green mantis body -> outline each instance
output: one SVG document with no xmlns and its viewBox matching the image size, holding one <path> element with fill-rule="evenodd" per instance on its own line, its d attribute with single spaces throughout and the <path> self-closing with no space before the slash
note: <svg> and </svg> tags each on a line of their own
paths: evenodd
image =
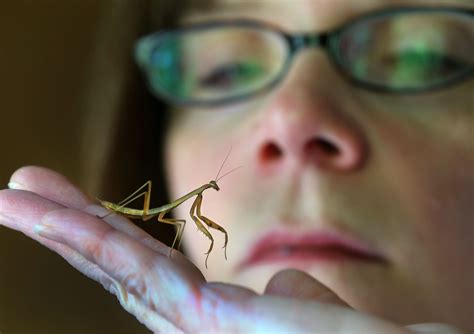
<svg viewBox="0 0 474 334">
<path fill-rule="evenodd" d="M 212 180 L 208 183 L 203 185 L 196 189 L 170 203 L 156 208 L 149 208 L 152 182 L 148 181 L 133 193 L 118 204 L 100 200 L 101 205 L 106 208 L 112 210 L 112 213 L 118 213 L 130 218 L 141 218 L 144 222 L 156 216 L 159 222 L 177 226 L 178 230 L 176 234 L 168 256 L 171 256 L 171 252 L 178 239 L 178 249 L 181 242 L 181 238 L 185 225 L 186 221 L 183 219 L 165 218 L 165 215 L 195 195 L 196 197 L 190 209 L 190 215 L 199 230 L 205 234 L 210 239 L 211 243 L 207 252 L 205 253 L 206 257 L 205 264 L 207 269 L 207 260 L 209 255 L 213 248 L 214 240 L 210 232 L 206 229 L 204 225 L 218 230 L 225 234 L 224 250 L 226 259 L 226 248 L 228 240 L 228 236 L 225 229 L 210 219 L 201 214 L 202 194 L 205 190 L 212 188 L 219 192 L 220 189 L 215 180 Z M 144 195 L 144 205 L 143 210 L 140 210 L 126 207 L 127 204 L 137 199 Z M 147 191 L 141 191 L 146 187 Z"/>
</svg>

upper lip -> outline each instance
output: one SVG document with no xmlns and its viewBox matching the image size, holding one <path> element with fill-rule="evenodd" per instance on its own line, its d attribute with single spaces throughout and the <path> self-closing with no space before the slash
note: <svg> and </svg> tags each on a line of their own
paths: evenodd
<svg viewBox="0 0 474 334">
<path fill-rule="evenodd" d="M 316 258 L 323 253 L 331 250 L 336 251 L 348 258 L 360 260 L 382 262 L 386 261 L 382 254 L 376 250 L 366 242 L 352 236 L 335 231 L 318 231 L 294 232 L 285 230 L 281 231 L 271 231 L 257 239 L 244 259 L 239 266 L 240 268 L 245 267 L 268 260 L 270 256 L 273 257 L 283 250 L 306 250 Z M 280 258 L 284 259 L 283 254 Z"/>
</svg>

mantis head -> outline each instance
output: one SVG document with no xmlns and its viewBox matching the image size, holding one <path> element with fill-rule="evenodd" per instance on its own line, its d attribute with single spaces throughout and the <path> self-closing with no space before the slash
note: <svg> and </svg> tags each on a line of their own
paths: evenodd
<svg viewBox="0 0 474 334">
<path fill-rule="evenodd" d="M 216 182 L 217 181 L 211 180 L 209 183 L 209 185 L 217 191 L 221 190 L 220 189 Z"/>
</svg>

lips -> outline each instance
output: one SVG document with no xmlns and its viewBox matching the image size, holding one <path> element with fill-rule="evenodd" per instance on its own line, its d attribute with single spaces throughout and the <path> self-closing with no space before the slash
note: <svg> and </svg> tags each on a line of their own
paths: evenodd
<svg viewBox="0 0 474 334">
<path fill-rule="evenodd" d="M 363 241 L 335 232 L 323 232 L 319 231 L 303 233 L 291 233 L 287 231 L 276 231 L 265 235 L 257 241 L 239 267 L 242 268 L 266 263 L 289 262 L 330 262 L 351 261 L 374 262 L 385 262 L 383 256 Z"/>
</svg>

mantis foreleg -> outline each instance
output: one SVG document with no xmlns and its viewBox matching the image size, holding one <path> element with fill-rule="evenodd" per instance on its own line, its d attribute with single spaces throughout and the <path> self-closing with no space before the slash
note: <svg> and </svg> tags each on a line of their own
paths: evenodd
<svg viewBox="0 0 474 334">
<path fill-rule="evenodd" d="M 208 250 L 205 254 L 206 256 L 205 263 L 206 269 L 207 267 L 207 262 L 210 252 L 212 251 L 214 240 L 211 234 L 210 233 L 204 226 L 196 215 L 195 212 L 196 212 L 196 208 L 198 205 L 200 196 L 202 198 L 202 194 L 198 194 L 191 207 L 190 211 L 190 215 L 196 224 L 199 230 L 205 234 L 210 240 L 211 242 L 210 246 Z"/>
<path fill-rule="evenodd" d="M 198 217 L 205 223 L 210 227 L 216 229 L 220 231 L 225 235 L 225 239 L 224 246 L 223 245 L 224 251 L 225 259 L 227 259 L 226 252 L 226 248 L 228 240 L 228 235 L 225 229 L 210 219 L 206 217 L 201 214 L 201 210 L 202 198 L 203 198 L 202 194 L 199 194 L 196 199 L 196 212 Z"/>
</svg>

